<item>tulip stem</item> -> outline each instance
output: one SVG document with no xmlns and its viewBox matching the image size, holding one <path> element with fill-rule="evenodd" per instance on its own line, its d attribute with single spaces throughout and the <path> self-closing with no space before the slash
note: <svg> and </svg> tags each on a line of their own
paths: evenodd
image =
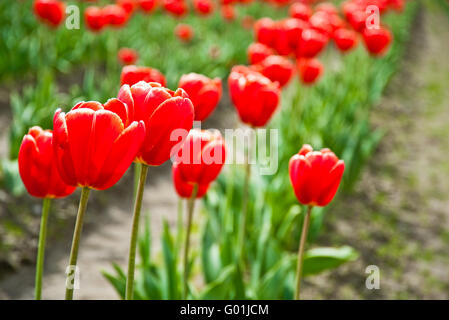
<svg viewBox="0 0 449 320">
<path fill-rule="evenodd" d="M 308 206 L 306 215 L 303 222 L 303 226 L 300 241 L 298 252 L 297 268 L 296 273 L 296 281 L 295 300 L 300 300 L 300 288 L 302 272 L 304 254 L 304 250 L 307 238 L 308 230 L 309 229 L 311 212 L 313 208 L 313 206 L 309 205 L 311 206 Z"/>
<path fill-rule="evenodd" d="M 146 179 L 148 171 L 148 166 L 144 164 L 140 164 L 141 167 L 140 172 L 139 184 L 138 185 L 135 203 L 133 217 L 131 235 L 129 251 L 128 267 L 128 271 L 126 283 L 126 287 L 125 300 L 133 300 L 134 286 L 134 282 L 135 264 L 137 244 L 138 236 L 139 222 L 143 196 Z"/>
<path fill-rule="evenodd" d="M 190 198 L 187 203 L 188 207 L 187 226 L 185 241 L 184 254 L 184 278 L 183 293 L 182 298 L 187 299 L 188 286 L 189 264 L 189 259 L 190 239 L 192 220 L 194 210 L 194 206 L 196 197 L 198 190 L 198 184 L 194 184 L 193 190 Z"/>
<path fill-rule="evenodd" d="M 249 143 L 247 160 L 245 164 L 245 178 L 243 187 L 242 200 L 242 212 L 240 216 L 240 222 L 239 239 L 238 237 L 239 243 L 238 262 L 242 262 L 243 259 L 246 224 L 248 208 L 249 200 L 249 187 L 251 172 L 250 156 L 251 156 L 251 140 Z"/>
<path fill-rule="evenodd" d="M 65 299 L 68 300 L 73 300 L 73 294 L 76 277 L 77 270 L 76 269 L 78 252 L 79 246 L 83 223 L 84 215 L 86 211 L 90 190 L 88 187 L 83 187 L 81 193 L 79 205 L 73 237 L 71 249 L 70 256 L 69 264 L 67 272 L 66 290 Z"/>
<path fill-rule="evenodd" d="M 35 281 L 35 300 L 41 300 L 42 296 L 42 278 L 44 262 L 45 246 L 47 230 L 47 223 L 51 200 L 50 198 L 43 198 L 42 211 L 39 238 L 37 252 L 37 259 Z"/>
</svg>

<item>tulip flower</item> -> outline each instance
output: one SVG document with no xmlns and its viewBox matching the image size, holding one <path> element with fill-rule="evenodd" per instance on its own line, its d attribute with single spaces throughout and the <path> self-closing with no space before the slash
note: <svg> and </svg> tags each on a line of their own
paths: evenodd
<svg viewBox="0 0 449 320">
<path fill-rule="evenodd" d="M 60 109 L 56 111 L 53 122 L 54 129 L 53 138 L 53 150 L 57 167 L 63 181 L 69 185 L 82 187 L 81 197 L 76 222 L 70 257 L 69 266 L 76 268 L 78 250 L 84 215 L 86 210 L 90 189 L 104 190 L 114 185 L 123 175 L 135 158 L 145 138 L 145 125 L 143 121 L 131 121 L 130 114 L 132 110 L 124 103 L 116 99 L 111 99 L 104 105 L 94 101 L 77 103 L 66 115 Z M 73 287 L 66 287 L 66 299 L 73 300 Z"/>
<path fill-rule="evenodd" d="M 185 15 L 188 11 L 188 7 L 185 1 L 183 0 L 163 0 L 163 5 L 165 10 L 176 17 L 180 17 Z"/>
<path fill-rule="evenodd" d="M 269 47 L 273 47 L 275 39 L 276 33 L 276 23 L 270 18 L 264 18 L 257 20 L 255 24 L 254 25 L 254 33 L 257 40 L 257 42 L 264 44 Z"/>
<path fill-rule="evenodd" d="M 307 29 L 302 32 L 301 37 L 298 44 L 297 57 L 313 58 L 323 51 L 328 41 L 328 37 L 322 33 L 313 29 Z"/>
<path fill-rule="evenodd" d="M 140 164 L 141 168 L 137 191 L 133 217 L 128 264 L 125 299 L 130 300 L 133 296 L 134 276 L 135 260 L 139 220 L 148 166 L 157 166 L 162 164 L 178 151 L 193 124 L 194 114 L 194 106 L 183 89 L 179 89 L 175 92 L 163 87 L 158 83 L 149 83 L 142 81 L 130 86 L 126 84 L 121 87 L 117 98 L 128 106 L 130 119 L 144 121 L 147 133 L 135 160 Z"/>
<path fill-rule="evenodd" d="M 127 21 L 129 16 L 126 10 L 122 7 L 114 4 L 115 5 L 108 5 L 103 8 L 103 12 L 106 23 L 107 24 L 118 28 L 123 26 Z"/>
<path fill-rule="evenodd" d="M 136 0 L 116 0 L 116 4 L 121 7 L 126 11 L 128 15 L 132 14 L 137 7 L 138 3 L 137 5 Z"/>
<path fill-rule="evenodd" d="M 198 14 L 203 15 L 203 16 L 208 15 L 212 13 L 214 8 L 213 3 L 211 0 L 194 0 L 194 7 Z"/>
<path fill-rule="evenodd" d="M 106 18 L 102 9 L 98 7 L 94 6 L 91 6 L 86 8 L 84 12 L 85 21 L 87 28 L 94 32 L 96 32 L 100 31 L 104 28 L 107 23 Z"/>
<path fill-rule="evenodd" d="M 294 70 L 294 66 L 287 58 L 277 55 L 272 55 L 262 60 L 259 64 L 255 65 L 255 69 L 274 82 L 278 82 L 281 88 L 285 86 L 289 82 L 292 77 Z"/>
<path fill-rule="evenodd" d="M 303 31 L 309 28 L 309 24 L 301 20 L 292 18 L 288 18 L 281 21 L 281 27 L 285 32 L 289 49 L 289 52 L 296 52 L 299 44 L 299 39 L 301 39 Z"/>
<path fill-rule="evenodd" d="M 380 56 L 384 55 L 387 51 L 390 44 L 392 40 L 392 36 L 389 30 L 383 27 L 375 28 L 370 29 L 366 28 L 363 32 L 363 38 L 365 45 L 367 49 L 370 53 L 375 56 Z"/>
<path fill-rule="evenodd" d="M 195 189 L 195 185 L 186 181 L 182 180 L 182 178 L 179 172 L 178 165 L 176 162 L 174 162 L 172 168 L 173 183 L 175 187 L 175 190 L 180 198 L 190 199 L 192 197 L 194 189 Z M 194 198 L 201 198 L 208 192 L 209 184 L 205 185 L 198 185 L 198 190 Z"/>
<path fill-rule="evenodd" d="M 181 41 L 186 42 L 190 42 L 194 35 L 194 31 L 192 27 L 190 25 L 186 24 L 178 24 L 175 29 L 174 32 L 175 34 Z"/>
<path fill-rule="evenodd" d="M 336 47 L 342 52 L 347 52 L 354 48 L 357 44 L 357 35 L 355 31 L 348 29 L 341 28 L 341 29 L 336 30 L 334 33 L 334 39 L 333 37 Z"/>
<path fill-rule="evenodd" d="M 157 4 L 157 0 L 138 0 L 138 4 L 140 7 L 140 9 L 146 13 L 150 13 L 151 12 L 156 8 Z"/>
<path fill-rule="evenodd" d="M 222 6 L 221 7 L 221 14 L 224 19 L 228 21 L 232 21 L 234 20 L 236 16 L 236 12 L 234 6 L 232 5 L 224 5 Z"/>
<path fill-rule="evenodd" d="M 183 192 L 191 191 L 186 187 L 186 183 L 191 185 L 193 189 L 190 196 L 187 223 L 186 237 L 184 249 L 184 276 L 183 299 L 187 299 L 189 270 L 188 268 L 191 225 L 195 199 L 200 192 L 204 192 L 209 184 L 217 178 L 225 162 L 226 156 L 226 149 L 224 141 L 221 135 L 218 131 L 204 131 L 197 129 L 192 129 L 186 140 L 179 151 L 175 160 L 173 167 L 175 186 Z"/>
<path fill-rule="evenodd" d="M 323 72 L 324 67 L 323 66 L 320 61 L 314 58 L 312 59 L 300 58 L 297 62 L 297 66 L 302 83 L 306 84 L 307 85 L 311 85 L 315 83 L 319 78 Z"/>
<path fill-rule="evenodd" d="M 228 83 L 231 99 L 237 110 L 241 121 L 254 127 L 260 127 L 265 126 L 272 116 L 278 106 L 280 98 L 280 89 L 278 84 L 273 82 L 263 75 L 245 66 L 235 66 L 232 69 L 228 79 Z"/>
<path fill-rule="evenodd" d="M 300 2 L 295 2 L 290 6 L 289 11 L 289 15 L 293 18 L 299 19 L 301 20 L 308 21 L 311 16 L 312 16 L 313 12 L 311 8 L 307 5 Z"/>
<path fill-rule="evenodd" d="M 127 65 L 122 68 L 121 77 L 121 85 L 127 84 L 131 86 L 141 81 L 150 82 L 156 82 L 164 86 L 166 85 L 166 80 L 163 74 L 158 70 L 154 68 L 146 67 L 138 67 L 134 65 Z"/>
<path fill-rule="evenodd" d="M 121 48 L 118 52 L 118 58 L 121 63 L 125 65 L 131 65 L 135 63 L 138 58 L 138 53 L 134 49 L 126 48 Z"/>
<path fill-rule="evenodd" d="M 35 0 L 33 7 L 35 15 L 43 22 L 47 24 L 52 27 L 56 27 L 61 24 L 65 17 L 65 6 L 64 2 L 57 0 Z"/>
<path fill-rule="evenodd" d="M 308 206 L 307 212 L 304 219 L 298 253 L 298 260 L 296 276 L 296 282 L 295 299 L 300 299 L 300 288 L 304 250 L 310 221 L 311 212 L 314 206 L 326 206 L 334 197 L 340 184 L 343 174 L 345 165 L 343 160 L 339 160 L 334 153 L 327 149 L 323 149 L 320 151 L 314 151 L 310 145 L 303 145 L 299 152 L 290 159 L 289 164 L 289 172 L 291 183 L 298 201 L 302 204 Z"/>
<path fill-rule="evenodd" d="M 35 285 L 35 299 L 40 300 L 42 296 L 42 279 L 48 218 L 51 199 L 65 197 L 73 193 L 76 187 L 67 185 L 61 178 L 55 164 L 53 152 L 53 134 L 51 130 L 43 130 L 37 126 L 31 128 L 24 137 L 19 152 L 18 159 L 19 173 L 26 188 L 29 194 L 35 197 L 43 198 L 43 202 L 41 219 L 39 237 L 36 268 Z"/>
<path fill-rule="evenodd" d="M 262 61 L 269 56 L 274 54 L 274 50 L 265 45 L 261 43 L 252 43 L 248 48 L 248 59 L 250 64 L 256 64 Z"/>
<path fill-rule="evenodd" d="M 338 15 L 339 13 L 338 9 L 337 8 L 333 3 L 328 2 L 324 2 L 319 4 L 315 7 L 315 11 L 317 12 L 321 12 L 325 13 L 329 15 Z"/>
<path fill-rule="evenodd" d="M 206 119 L 213 111 L 218 104 L 222 93 L 222 88 L 221 79 L 217 78 L 211 79 L 203 75 L 192 73 L 181 76 L 178 87 L 184 89 L 193 103 L 195 115 L 195 120 L 202 121 Z"/>
</svg>

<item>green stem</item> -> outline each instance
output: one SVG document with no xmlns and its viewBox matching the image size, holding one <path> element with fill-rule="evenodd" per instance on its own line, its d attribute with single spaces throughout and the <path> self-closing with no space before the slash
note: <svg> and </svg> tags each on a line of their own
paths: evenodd
<svg viewBox="0 0 449 320">
<path fill-rule="evenodd" d="M 143 194 L 147 175 L 148 171 L 148 166 L 144 164 L 141 164 L 140 176 L 139 181 L 135 203 L 134 210 L 132 225 L 129 254 L 128 267 L 128 271 L 126 283 L 126 287 L 125 300 L 132 300 L 134 291 L 134 280 L 135 264 L 137 243 L 138 237 L 139 221 L 142 204 Z"/>
<path fill-rule="evenodd" d="M 90 190 L 88 187 L 83 187 L 81 192 L 81 196 L 76 220 L 75 228 L 73 237 L 71 250 L 69 263 L 70 271 L 67 275 L 66 289 L 65 300 L 73 300 L 73 290 L 74 283 L 69 283 L 71 277 L 72 273 L 76 273 L 76 269 L 78 252 L 83 223 L 84 215 L 86 211 Z"/>
<path fill-rule="evenodd" d="M 250 165 L 252 139 L 250 139 L 247 152 L 248 154 L 245 165 L 245 178 L 243 187 L 242 202 L 242 213 L 240 216 L 239 242 L 238 262 L 243 262 L 245 234 L 246 228 L 246 224 L 248 208 L 249 200 L 249 188 L 251 172 L 251 163 Z"/>
<path fill-rule="evenodd" d="M 188 202 L 188 207 L 187 228 L 185 241 L 184 254 L 184 277 L 183 296 L 182 294 L 183 299 L 187 299 L 188 285 L 189 265 L 188 267 L 189 261 L 190 237 L 191 231 L 192 219 L 194 210 L 194 206 L 196 197 L 198 190 L 198 186 L 199 185 L 195 184 L 193 189 L 192 194 Z"/>
<path fill-rule="evenodd" d="M 42 296 L 42 278 L 44 262 L 45 246 L 47 230 L 47 223 L 51 200 L 50 198 L 43 199 L 41 220 L 39 238 L 37 255 L 37 259 L 35 281 L 35 300 L 41 300 Z"/>
<path fill-rule="evenodd" d="M 300 288 L 302 272 L 304 254 L 304 250 L 307 238 L 308 228 L 309 230 L 311 212 L 313 208 L 313 206 L 308 206 L 307 212 L 304 220 L 303 225 L 300 241 L 298 252 L 298 257 L 296 275 L 296 281 L 295 300 L 299 300 L 300 298 Z"/>
</svg>

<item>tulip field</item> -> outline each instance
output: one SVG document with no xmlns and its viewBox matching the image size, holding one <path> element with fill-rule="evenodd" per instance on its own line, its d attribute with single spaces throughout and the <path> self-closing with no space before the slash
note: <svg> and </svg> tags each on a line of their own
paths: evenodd
<svg viewBox="0 0 449 320">
<path fill-rule="evenodd" d="M 1 0 L 0 13 L 0 299 L 227 300 L 374 299 L 449 299 L 449 234 L 448 135 L 449 110 L 447 105 L 449 78 L 449 1 L 443 0 L 88 0 Z"/>
</svg>

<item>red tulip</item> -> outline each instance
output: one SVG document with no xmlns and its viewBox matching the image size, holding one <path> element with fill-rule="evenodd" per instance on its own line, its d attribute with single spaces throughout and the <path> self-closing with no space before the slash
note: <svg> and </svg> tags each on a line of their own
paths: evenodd
<svg viewBox="0 0 449 320">
<path fill-rule="evenodd" d="M 59 26 L 65 18 L 65 3 L 57 0 L 36 0 L 33 7 L 35 15 L 42 21 L 46 23 L 50 26 L 55 27 Z"/>
<path fill-rule="evenodd" d="M 326 2 L 324 2 L 319 4 L 315 7 L 315 11 L 319 12 L 323 12 L 330 15 L 338 15 L 339 13 L 337 7 L 332 3 Z"/>
<path fill-rule="evenodd" d="M 89 6 L 91 7 L 87 7 L 84 13 L 86 26 L 92 31 L 98 31 L 102 30 L 107 23 L 106 18 L 102 9 L 98 7 L 94 6 Z"/>
<path fill-rule="evenodd" d="M 140 9 L 147 13 L 149 13 L 153 11 L 157 5 L 157 0 L 139 0 L 138 3 L 140 7 Z"/>
<path fill-rule="evenodd" d="M 309 20 L 308 22 L 309 22 L 311 28 L 320 32 L 326 36 L 331 38 L 333 30 L 330 20 L 330 15 L 324 12 L 316 11 Z"/>
<path fill-rule="evenodd" d="M 294 70 L 294 66 L 287 58 L 277 55 L 271 55 L 255 66 L 255 69 L 274 82 L 278 82 L 281 88 L 285 86 L 290 80 L 293 74 Z"/>
<path fill-rule="evenodd" d="M 194 73 L 189 73 L 181 77 L 178 87 L 184 89 L 193 103 L 195 115 L 195 120 L 202 121 L 208 117 L 216 107 L 221 98 L 222 88 L 221 79 L 217 78 L 211 79 L 203 75 Z"/>
<path fill-rule="evenodd" d="M 92 101 L 79 103 L 66 114 L 57 109 L 53 121 L 54 131 L 53 135 L 54 139 L 53 148 L 57 167 L 62 179 L 69 185 L 87 187 L 103 190 L 113 186 L 124 174 L 135 158 L 145 138 L 145 126 L 143 121 L 130 121 L 128 114 L 128 106 L 117 99 L 110 99 L 105 105 Z"/>
<path fill-rule="evenodd" d="M 298 44 L 297 56 L 300 57 L 312 58 L 318 55 L 325 47 L 328 41 L 327 37 L 321 33 L 313 29 L 307 29 L 302 32 L 301 37 Z"/>
<path fill-rule="evenodd" d="M 299 152 L 290 159 L 289 166 L 289 173 L 291 182 L 296 196 L 299 202 L 304 205 L 319 206 L 326 206 L 334 197 L 339 187 L 345 166 L 343 160 L 339 160 L 334 153 L 327 149 L 323 149 L 320 151 L 314 151 L 310 145 L 304 145 Z"/>
<path fill-rule="evenodd" d="M 299 72 L 300 77 L 303 83 L 306 84 L 313 84 L 318 80 L 322 73 L 324 68 L 320 61 L 314 58 L 310 59 L 304 58 L 300 58 L 302 59 L 298 59 L 297 65 Z"/>
<path fill-rule="evenodd" d="M 172 167 L 172 171 L 173 181 L 175 188 L 176 191 L 179 197 L 184 198 L 191 198 L 194 188 L 194 184 L 182 180 L 179 169 L 178 168 L 178 164 L 175 162 Z M 197 191 L 196 198 L 201 198 L 207 193 L 209 186 L 210 185 L 198 185 L 198 189 Z"/>
<path fill-rule="evenodd" d="M 254 25 L 254 31 L 257 41 L 268 46 L 269 47 L 273 47 L 275 39 L 276 33 L 276 23 L 270 18 L 263 18 L 258 20 L 257 20 L 255 24 Z"/>
<path fill-rule="evenodd" d="M 140 81 L 151 82 L 155 82 L 159 83 L 163 86 L 167 85 L 166 84 L 166 80 L 163 74 L 158 70 L 154 68 L 146 67 L 138 67 L 134 65 L 127 65 L 122 68 L 121 77 L 121 85 L 127 84 L 131 86 Z"/>
<path fill-rule="evenodd" d="M 235 66 L 232 69 L 228 79 L 228 83 L 231 99 L 237 110 L 241 121 L 255 127 L 260 127 L 266 125 L 277 108 L 280 100 L 280 89 L 278 84 L 273 82 L 261 74 L 245 66 Z"/>
<path fill-rule="evenodd" d="M 138 4 L 137 4 L 135 0 L 116 0 L 116 4 L 121 7 L 126 11 L 128 15 L 132 14 L 137 7 Z"/>
<path fill-rule="evenodd" d="M 105 19 L 106 23 L 112 26 L 117 27 L 121 27 L 127 22 L 128 18 L 128 14 L 124 8 L 118 5 L 108 5 L 103 8 L 103 12 Z"/>
<path fill-rule="evenodd" d="M 297 48 L 298 48 L 299 40 L 302 36 L 302 32 L 307 29 L 308 29 L 309 25 L 307 22 L 297 19 L 292 18 L 288 18 L 281 21 L 281 27 L 284 31 L 286 35 L 287 40 L 287 44 L 289 48 L 289 52 L 296 52 Z"/>
<path fill-rule="evenodd" d="M 208 185 L 216 179 L 220 172 L 225 162 L 226 156 L 226 148 L 225 143 L 219 131 L 215 130 L 206 130 L 192 129 L 187 137 L 185 142 L 179 150 L 176 157 L 175 162 L 179 171 L 181 180 L 193 184 L 204 185 Z"/>
<path fill-rule="evenodd" d="M 248 48 L 248 59 L 250 64 L 256 64 L 262 61 L 269 56 L 274 54 L 273 50 L 267 46 L 261 43 L 252 43 Z"/>
<path fill-rule="evenodd" d="M 194 31 L 192 27 L 190 25 L 186 24 L 178 24 L 175 29 L 175 34 L 180 40 L 184 42 L 190 42 L 194 35 Z"/>
<path fill-rule="evenodd" d="M 194 0 L 194 6 L 196 11 L 201 15 L 208 15 L 212 13 L 214 8 L 211 0 Z"/>
<path fill-rule="evenodd" d="M 299 2 L 295 2 L 290 6 L 289 11 L 290 17 L 306 21 L 308 21 L 311 16 L 312 16 L 313 12 L 311 8 L 307 5 Z"/>
<path fill-rule="evenodd" d="M 348 29 L 341 28 L 343 29 L 339 29 L 334 32 L 334 41 L 338 49 L 343 52 L 346 52 L 354 48 L 357 44 L 357 35 L 355 31 Z"/>
<path fill-rule="evenodd" d="M 386 53 L 391 42 L 392 36 L 389 30 L 383 27 L 379 27 L 377 30 L 376 28 L 370 29 L 365 29 L 362 33 L 365 45 L 367 49 L 371 54 L 376 56 L 380 56 Z"/>
<path fill-rule="evenodd" d="M 177 17 L 180 17 L 184 15 L 188 12 L 188 7 L 185 1 L 183 0 L 164 0 L 163 5 L 164 5 L 164 9 L 171 14 Z"/>
<path fill-rule="evenodd" d="M 67 185 L 61 178 L 56 166 L 54 159 L 52 143 L 53 143 L 53 134 L 51 130 L 43 130 L 39 127 L 35 126 L 30 129 L 23 139 L 19 151 L 18 160 L 19 172 L 26 189 L 30 195 L 41 198 L 56 198 L 68 196 L 75 190 L 75 187 Z"/>
<path fill-rule="evenodd" d="M 137 155 L 136 160 L 147 165 L 159 166 L 176 153 L 177 148 L 187 135 L 193 124 L 194 114 L 194 108 L 191 101 L 183 89 L 179 89 L 175 92 L 163 87 L 158 83 L 149 83 L 141 81 L 131 86 L 124 84 L 118 94 L 118 99 L 125 103 L 134 114 L 129 117 L 136 121 L 141 120 L 145 122 L 146 132 L 146 136 L 141 148 Z"/>
<path fill-rule="evenodd" d="M 131 65 L 135 63 L 138 58 L 138 54 L 134 49 L 126 48 L 121 48 L 118 52 L 118 58 L 121 63 L 125 65 Z"/>
<path fill-rule="evenodd" d="M 236 15 L 235 10 L 233 5 L 225 5 L 221 6 L 221 14 L 224 19 L 228 21 L 232 21 L 234 20 Z"/>
</svg>

